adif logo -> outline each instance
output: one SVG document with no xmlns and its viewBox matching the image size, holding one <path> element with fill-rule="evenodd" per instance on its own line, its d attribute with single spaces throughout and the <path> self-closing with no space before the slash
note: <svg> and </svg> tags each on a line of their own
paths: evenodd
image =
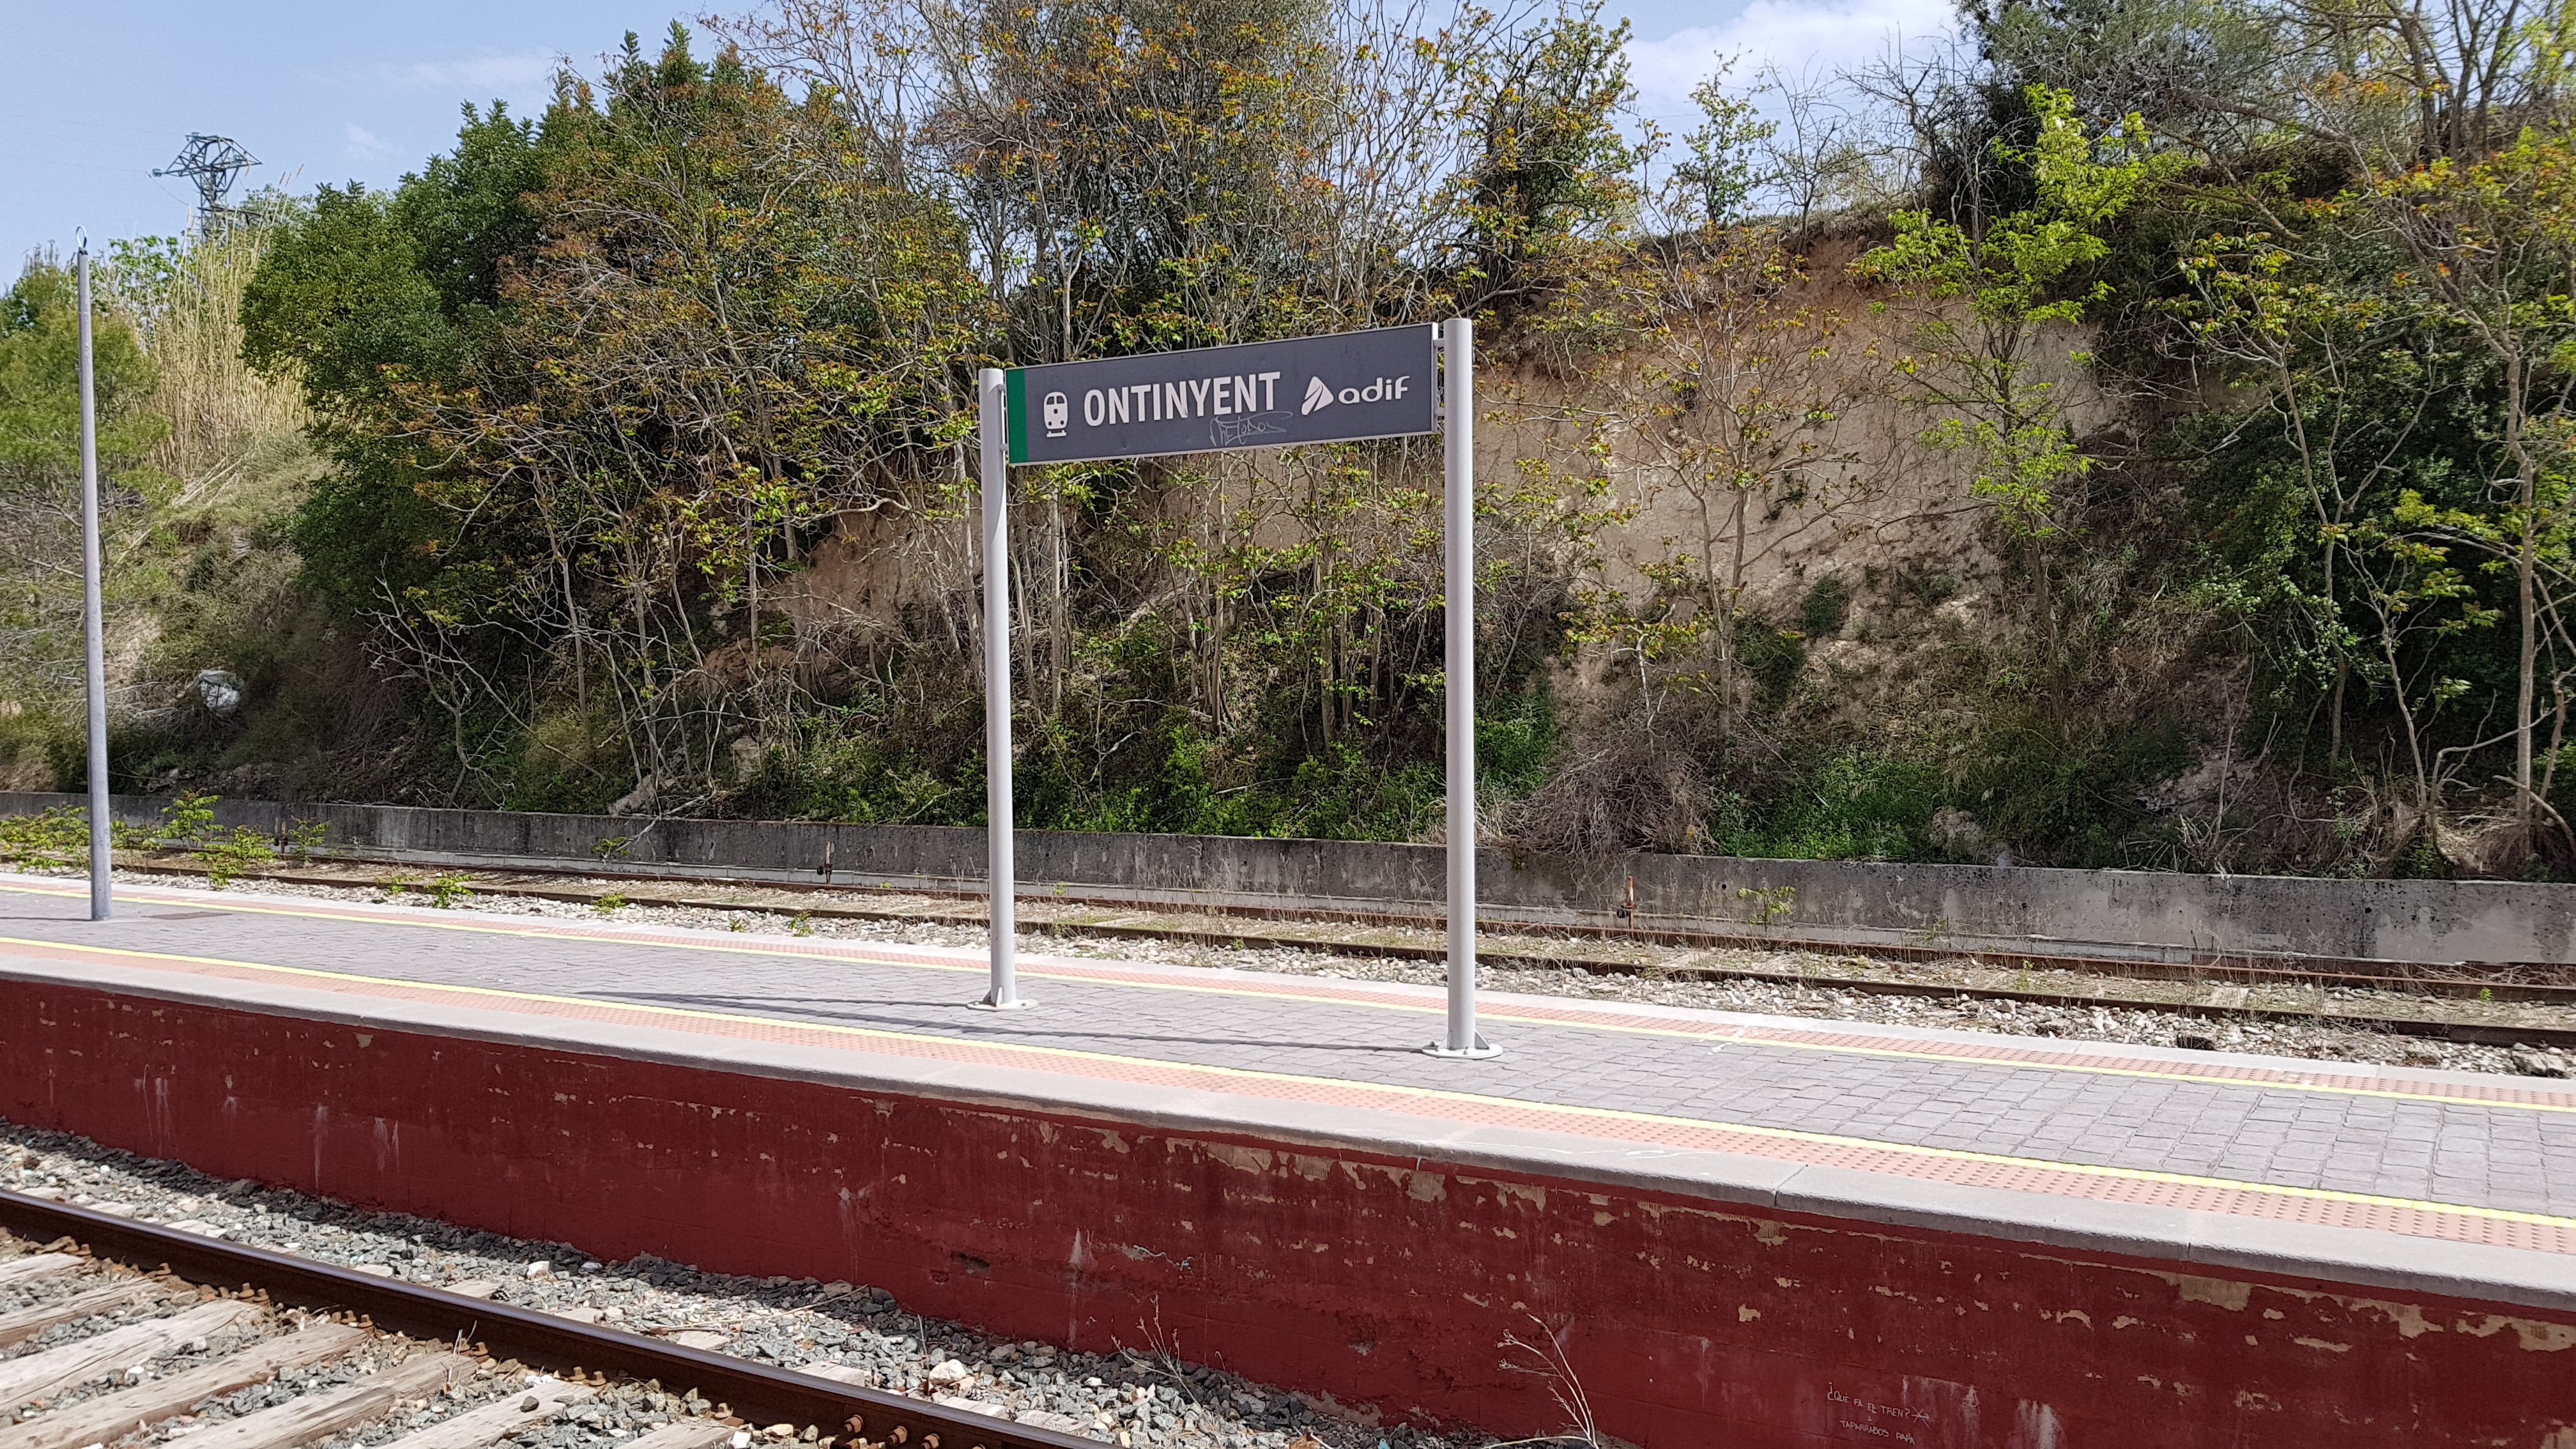
<svg viewBox="0 0 2576 1449">
<path fill-rule="evenodd" d="M 1411 380 L 1410 376 L 1378 377 L 1365 387 L 1340 388 L 1338 394 L 1319 377 L 1310 379 L 1300 409 L 1301 416 L 1310 414 L 1337 401 L 1343 404 L 1373 403 L 1405 397 Z"/>
</svg>

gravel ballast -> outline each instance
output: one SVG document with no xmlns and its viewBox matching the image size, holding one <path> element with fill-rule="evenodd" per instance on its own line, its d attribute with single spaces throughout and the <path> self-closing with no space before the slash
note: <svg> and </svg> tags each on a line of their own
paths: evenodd
<svg viewBox="0 0 2576 1449">
<path fill-rule="evenodd" d="M 104 1151 L 82 1140 L 0 1125 L 0 1179 L 17 1190 L 56 1193 L 145 1221 L 211 1201 L 186 1169 Z M 311 1394 L 338 1388 L 417 1355 L 451 1352 L 453 1347 L 375 1333 L 355 1352 L 335 1361 L 283 1369 L 267 1381 L 198 1402 L 188 1411 L 123 1444 L 159 1444 Z M 22 1405 L 0 1404 L 0 1425 L 42 1420 L 117 1392 L 189 1371 L 246 1346 L 325 1321 L 321 1314 L 262 1306 L 244 1323 L 189 1340 L 113 1375 Z M 315 1442 L 324 1447 L 378 1445 L 482 1405 L 558 1382 L 515 1363 L 484 1362 L 441 1392 L 410 1400 L 374 1423 Z M 537 1426 L 506 1443 L 600 1449 L 640 1430 L 668 1423 L 689 1411 L 676 1397 L 636 1391 L 628 1393 L 613 1412 L 594 1412 L 592 1424 Z M 0 1366 L 145 1321 L 174 1315 L 216 1295 L 173 1281 L 149 1299 L 49 1328 L 0 1352 Z M 137 1275 L 114 1263 L 92 1262 L 77 1271 L 0 1289 L 0 1314 L 64 1301 Z M 0 1232 L 0 1262 L 61 1245 L 35 1244 Z M 587 1408 L 605 1409 L 614 1392 Z"/>
<path fill-rule="evenodd" d="M 404 1215 L 371 1213 L 288 1189 L 215 1179 L 179 1163 L 102 1147 L 81 1137 L 0 1122 L 0 1185 L 147 1222 L 186 1226 L 244 1244 L 503 1301 L 789 1368 L 835 1365 L 861 1372 L 868 1385 L 1137 1449 L 1437 1449 L 1494 1443 L 1490 1436 L 1366 1424 L 1360 1416 L 1148 1346 L 1092 1355 L 1036 1341 L 1009 1341 L 906 1311 L 889 1291 L 849 1282 L 714 1274 L 649 1256 L 603 1263 L 569 1244 L 527 1241 Z M 510 1441 L 525 1449 L 604 1449 L 706 1404 L 632 1385 L 613 1387 Z M 451 1396 L 325 1444 L 374 1445 L 457 1409 L 520 1390 L 530 1380 L 514 1366 L 497 1366 Z M 355 1362 L 296 1371 L 202 1407 L 197 1423 L 235 1416 L 359 1374 Z M 71 1277 L 0 1290 L 0 1313 L 99 1286 L 113 1270 L 100 1264 Z M 155 1375 L 178 1370 L 246 1340 L 288 1330 L 299 1316 L 274 1312 L 260 1328 L 215 1336 L 156 1366 Z M 0 1357 L 39 1350 L 151 1312 L 142 1307 L 53 1329 Z M 39 1248 L 0 1236 L 0 1260 Z M 770 1438 L 763 1428 L 739 1448 Z M 76 1395 L 45 1405 L 56 1412 Z"/>
</svg>

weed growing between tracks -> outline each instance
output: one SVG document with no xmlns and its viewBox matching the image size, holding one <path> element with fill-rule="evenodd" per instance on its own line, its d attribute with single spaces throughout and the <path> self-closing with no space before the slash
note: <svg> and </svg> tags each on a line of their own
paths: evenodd
<svg viewBox="0 0 2576 1449">
<path fill-rule="evenodd" d="M 651 1256 L 610 1263 L 588 1258 L 571 1245 L 523 1240 L 405 1215 L 370 1213 L 287 1189 L 218 1180 L 178 1163 L 105 1148 L 82 1137 L 0 1122 L 0 1185 L 144 1221 L 187 1223 L 245 1244 L 512 1303 L 792 1368 L 835 1364 L 865 1374 L 875 1387 L 987 1410 L 1133 1449 L 1454 1449 L 1494 1443 L 1490 1435 L 1364 1426 L 1316 1401 L 1181 1358 L 1155 1324 L 1137 1325 L 1144 1347 L 1086 1355 L 1035 1341 L 1008 1342 L 903 1310 L 890 1292 L 849 1282 L 714 1274 Z M 517 1449 L 606 1449 L 686 1409 L 677 1395 L 629 1385 L 516 1439 Z M 382 1426 L 325 1442 L 316 1449 L 361 1449 L 393 1434 Z M 245 1397 L 235 1413 L 264 1406 Z"/>
<path fill-rule="evenodd" d="M 1512 1442 L 1516 1445 L 1572 1445 L 1587 1449 L 1609 1449 L 1597 1427 L 1588 1396 L 1564 1344 L 1571 1324 L 1551 1328 L 1533 1313 L 1530 1320 L 1538 1334 L 1535 1342 L 1508 1331 L 1497 1346 L 1506 1354 L 1501 1366 L 1511 1371 L 1540 1376 L 1570 1425 L 1566 1433 Z"/>
</svg>

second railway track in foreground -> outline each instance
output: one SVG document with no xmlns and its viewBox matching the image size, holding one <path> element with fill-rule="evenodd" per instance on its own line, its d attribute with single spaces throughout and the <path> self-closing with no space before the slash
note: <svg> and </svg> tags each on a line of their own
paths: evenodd
<svg viewBox="0 0 2576 1449">
<path fill-rule="evenodd" d="M 98 1449 L 183 1438 L 189 1449 L 295 1449 L 350 1430 L 395 1428 L 386 1449 L 485 1449 L 565 1415 L 578 1416 L 612 1384 L 645 1386 L 651 1424 L 619 1449 L 747 1449 L 754 1444 L 803 1444 L 828 1449 L 1073 1449 L 1099 1441 L 608 1328 L 517 1306 L 8 1191 L 0 1191 L 0 1229 L 26 1250 L 0 1260 L 0 1409 L 0 1449 Z M 290 1376 L 321 1381 L 277 1402 L 219 1418 L 195 1411 Z M 19 1348 L 57 1329 L 56 1340 Z"/>
</svg>

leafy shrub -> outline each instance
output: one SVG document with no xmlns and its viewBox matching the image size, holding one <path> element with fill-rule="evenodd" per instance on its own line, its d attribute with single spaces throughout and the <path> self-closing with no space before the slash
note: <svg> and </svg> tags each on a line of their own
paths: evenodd
<svg viewBox="0 0 2576 1449">
<path fill-rule="evenodd" d="M 1744 672 L 1755 682 L 1758 695 L 1764 706 L 1775 708 L 1787 700 L 1806 664 L 1805 636 L 1800 631 L 1779 629 L 1750 614 L 1737 621 L 1735 643 L 1736 655 Z"/>
<path fill-rule="evenodd" d="M 192 790 L 182 791 L 164 810 L 164 822 L 153 843 L 165 847 L 193 842 L 211 833 L 214 827 L 215 809 L 221 798 Z"/>
<path fill-rule="evenodd" d="M 18 815 L 0 819 L 0 857 L 23 869 L 44 870 L 70 867 L 85 858 L 90 837 L 84 808 L 59 805 L 33 815 Z"/>
<path fill-rule="evenodd" d="M 1816 580 L 1801 604 L 1799 618 L 1801 630 L 1810 637 L 1828 637 L 1839 633 L 1848 618 L 1851 604 L 1850 589 L 1839 576 L 1828 574 Z"/>
<path fill-rule="evenodd" d="M 1835 755 L 1792 783 L 1766 811 L 1752 811 L 1739 796 L 1720 808 L 1715 842 L 1725 853 L 1752 857 L 1916 861 L 1936 858 L 1929 831 L 1932 814 L 1945 800 L 1941 773 L 1932 766 L 1855 748 Z"/>
<path fill-rule="evenodd" d="M 193 852 L 205 869 L 210 888 L 222 890 L 242 872 L 274 862 L 277 856 L 268 839 L 251 827 L 239 826 L 228 833 L 208 835 L 198 843 Z"/>
<path fill-rule="evenodd" d="M 0 817 L 0 858 L 27 870 L 68 869 L 84 863 L 91 839 L 85 806 L 53 806 L 35 814 Z M 114 820 L 109 827 L 112 850 L 183 849 L 203 853 L 209 846 L 233 852 L 227 859 L 245 860 L 236 838 L 246 836 L 267 849 L 256 833 L 242 827 L 231 837 L 216 837 L 213 824 L 217 797 L 191 792 L 183 793 L 164 808 L 162 821 L 152 828 Z"/>
</svg>

